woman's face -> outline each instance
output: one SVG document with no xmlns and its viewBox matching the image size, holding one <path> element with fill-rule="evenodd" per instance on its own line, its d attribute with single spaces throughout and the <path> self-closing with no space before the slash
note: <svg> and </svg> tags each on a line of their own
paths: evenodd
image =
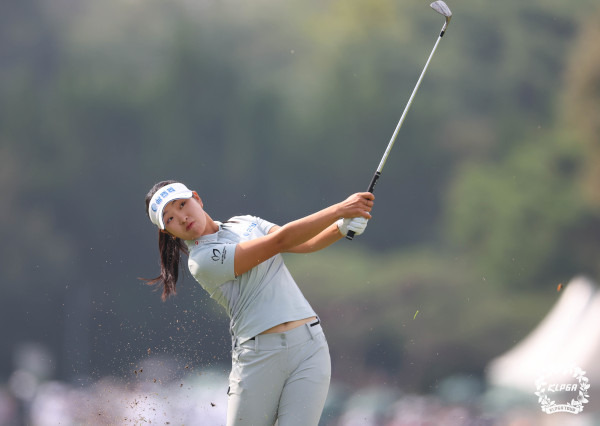
<svg viewBox="0 0 600 426">
<path fill-rule="evenodd" d="M 207 216 L 204 210 L 202 201 L 195 192 L 193 197 L 188 199 L 179 199 L 169 202 L 163 209 L 163 218 L 165 226 L 165 230 L 173 236 L 186 240 L 193 240 L 209 232 L 207 229 Z"/>
</svg>

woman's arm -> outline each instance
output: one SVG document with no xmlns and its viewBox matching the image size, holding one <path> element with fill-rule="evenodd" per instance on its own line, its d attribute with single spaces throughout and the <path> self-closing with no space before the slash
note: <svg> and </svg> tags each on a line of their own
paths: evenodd
<svg viewBox="0 0 600 426">
<path fill-rule="evenodd" d="M 327 247 L 344 237 L 343 236 L 335 222 L 310 240 L 284 251 L 290 253 L 310 253 L 318 251 Z M 278 226 L 273 226 L 269 232 L 269 233 L 274 232 L 281 228 Z"/>
<path fill-rule="evenodd" d="M 308 252 L 317 247 L 323 248 L 342 237 L 334 222 L 341 217 L 350 218 L 358 217 L 371 218 L 370 212 L 373 205 L 374 195 L 367 192 L 352 195 L 342 202 L 333 205 L 303 218 L 291 222 L 277 229 L 263 237 L 248 241 L 241 242 L 236 246 L 234 264 L 234 271 L 236 276 L 241 275 L 266 260 L 279 253 L 290 251 L 299 252 Z"/>
</svg>

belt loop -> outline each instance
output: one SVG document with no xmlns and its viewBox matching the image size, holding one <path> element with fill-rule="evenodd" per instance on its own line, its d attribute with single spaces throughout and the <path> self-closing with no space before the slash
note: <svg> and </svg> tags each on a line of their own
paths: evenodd
<svg viewBox="0 0 600 426">
<path fill-rule="evenodd" d="M 317 318 L 314 322 L 310 323 L 306 323 L 306 325 L 308 329 L 311 336 L 311 338 L 313 341 L 316 334 L 316 332 L 314 328 L 315 326 L 320 324 L 320 319 L 318 316 Z"/>
<path fill-rule="evenodd" d="M 311 340 L 315 340 L 314 339 L 315 334 L 314 336 L 313 326 L 308 323 L 305 323 L 306 328 L 307 328 L 309 333 L 311 337 Z"/>
</svg>

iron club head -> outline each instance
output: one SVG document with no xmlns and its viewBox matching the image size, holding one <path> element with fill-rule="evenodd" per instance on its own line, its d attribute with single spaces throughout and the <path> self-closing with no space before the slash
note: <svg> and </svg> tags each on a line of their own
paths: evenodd
<svg viewBox="0 0 600 426">
<path fill-rule="evenodd" d="M 452 12 L 443 0 L 438 0 L 431 3 L 430 6 L 434 10 L 444 16 L 446 20 L 441 32 L 440 36 L 443 36 L 452 16 Z"/>
<path fill-rule="evenodd" d="M 446 17 L 448 21 L 449 21 L 452 15 L 452 13 L 449 8 L 444 1 L 440 0 L 438 0 L 434 2 L 429 5 L 437 12 L 441 14 Z"/>
</svg>

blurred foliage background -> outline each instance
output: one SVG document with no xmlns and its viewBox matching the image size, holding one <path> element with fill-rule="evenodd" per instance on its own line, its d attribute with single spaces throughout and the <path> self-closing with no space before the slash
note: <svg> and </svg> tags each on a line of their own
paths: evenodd
<svg viewBox="0 0 600 426">
<path fill-rule="evenodd" d="M 114 0 L 6 0 L 0 7 L 0 176 L 2 188 L 0 267 L 2 272 L 0 378 L 6 381 L 14 367 L 14 348 L 28 340 L 48 346 L 50 375 L 61 380 L 86 382 L 106 375 L 127 376 L 148 353 L 162 353 L 196 366 L 219 365 L 228 370 L 230 344 L 227 319 L 188 274 L 180 284 L 178 296 L 166 302 L 137 279 L 158 274 L 157 234 L 144 213 L 143 196 L 158 179 L 177 178 L 200 192 L 208 212 L 218 220 L 248 212 L 281 224 L 336 202 L 366 188 L 444 21 L 424 1 L 356 0 L 304 1 Z M 322 318 L 331 346 L 335 380 L 353 385 L 386 382 L 414 392 L 429 392 L 442 378 L 459 373 L 481 377 L 488 359 L 505 351 L 532 329 L 557 299 L 556 286 L 579 273 L 599 278 L 600 220 L 600 51 L 596 47 L 600 10 L 596 2 L 524 1 L 487 2 L 463 0 L 449 3 L 455 17 L 435 55 L 377 187 L 374 217 L 364 235 L 316 254 L 286 257 L 297 281 Z"/>
</svg>

